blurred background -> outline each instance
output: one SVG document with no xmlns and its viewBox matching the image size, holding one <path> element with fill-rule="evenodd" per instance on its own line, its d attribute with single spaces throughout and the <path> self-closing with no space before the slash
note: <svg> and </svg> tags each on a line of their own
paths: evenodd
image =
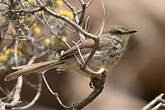
<svg viewBox="0 0 165 110">
<path fill-rule="evenodd" d="M 127 50 L 124 56 L 117 66 L 113 70 L 109 72 L 108 77 L 106 81 L 104 90 L 99 97 L 86 107 L 85 110 L 138 110 L 140 109 L 155 97 L 161 93 L 165 93 L 165 54 L 164 47 L 165 49 L 165 13 L 164 15 L 165 5 L 164 7 L 165 1 L 163 0 L 104 0 L 105 4 L 106 12 L 105 29 L 114 24 L 118 24 L 126 26 L 131 29 L 136 29 L 138 32 L 131 37 Z M 88 95 L 92 91 L 88 85 L 90 80 L 86 78 L 81 77 L 74 74 L 70 74 L 66 73 L 57 75 L 54 70 L 50 70 L 46 75 L 47 79 L 51 86 L 54 90 L 58 91 L 60 96 L 64 102 L 64 103 L 68 105 L 78 101 Z M 103 13 L 101 2 L 101 0 L 94 0 L 91 5 L 86 11 L 86 16 L 90 16 L 89 23 L 89 32 L 97 34 L 101 26 Z M 41 97 L 40 98 L 34 108 L 30 108 L 29 110 L 39 109 L 48 110 L 63 110 L 58 104 L 54 96 L 51 95 L 44 85 Z M 29 89 L 27 85 L 23 85 L 26 87 L 23 91 L 24 100 L 30 100 L 27 96 L 33 93 L 33 91 Z M 79 8 L 78 2 L 74 0 L 67 0 L 75 6 Z M 29 79 L 36 79 L 32 76 L 29 76 Z"/>
</svg>

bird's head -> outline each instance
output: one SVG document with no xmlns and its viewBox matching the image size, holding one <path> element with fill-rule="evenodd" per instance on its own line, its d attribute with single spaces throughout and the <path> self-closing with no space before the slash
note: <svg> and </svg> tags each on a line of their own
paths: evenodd
<svg viewBox="0 0 165 110">
<path fill-rule="evenodd" d="M 107 36 L 116 38 L 122 41 L 123 42 L 128 42 L 128 41 L 130 37 L 133 33 L 138 32 L 135 30 L 130 30 L 123 26 L 119 25 L 114 25 L 116 26 L 112 26 L 103 33 L 107 34 Z"/>
</svg>

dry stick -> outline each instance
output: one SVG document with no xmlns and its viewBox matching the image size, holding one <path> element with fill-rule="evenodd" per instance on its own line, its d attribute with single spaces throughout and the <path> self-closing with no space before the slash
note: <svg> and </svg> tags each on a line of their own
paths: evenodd
<svg viewBox="0 0 165 110">
<path fill-rule="evenodd" d="M 48 28 L 49 27 L 54 33 L 54 31 L 51 27 L 47 20 L 43 11 L 42 10 L 41 15 L 42 15 L 45 22 Z M 66 29 L 69 31 L 73 32 L 77 32 L 73 30 L 72 30 L 68 27 L 63 24 L 62 21 L 59 20 L 61 19 L 57 19 L 64 27 Z M 56 36 L 58 35 L 56 34 L 55 34 Z"/>
<path fill-rule="evenodd" d="M 41 93 L 42 85 L 42 79 L 39 74 L 39 79 L 37 92 L 35 96 L 31 102 L 24 106 L 20 107 L 15 107 L 11 109 L 26 109 L 34 105 L 35 103 L 39 98 Z M 38 56 L 38 57 L 35 55 L 31 58 L 27 65 L 29 65 L 33 63 L 36 59 L 46 54 L 48 51 L 45 51 Z M 9 106 L 12 107 L 14 106 Z M 19 76 L 19 78 L 20 78 L 20 77 Z"/>
<path fill-rule="evenodd" d="M 73 42 L 77 47 L 79 54 L 83 62 L 84 64 L 85 62 L 85 61 L 82 54 L 78 45 L 78 42 L 77 44 L 74 40 Z"/>
<path fill-rule="evenodd" d="M 71 32 L 76 32 L 76 31 L 71 29 L 64 24 L 60 19 L 56 19 L 60 22 L 59 23 L 63 25 L 65 29 Z"/>
<path fill-rule="evenodd" d="M 42 79 L 40 75 L 38 75 L 39 79 L 37 92 L 35 96 L 31 102 L 24 106 L 20 107 L 16 107 L 13 109 L 25 109 L 29 108 L 34 105 L 39 98 L 41 94 L 42 86 Z M 47 53 L 49 52 L 47 51 L 42 52 L 39 56 L 34 55 L 30 60 L 28 63 L 28 65 L 32 64 L 36 59 L 41 57 Z"/>
<path fill-rule="evenodd" d="M 55 96 L 60 105 L 64 108 L 67 109 L 72 108 L 69 106 L 67 106 L 63 104 L 58 95 L 58 93 L 53 91 L 49 85 L 46 79 L 44 74 L 45 74 L 46 71 L 44 71 L 43 73 L 42 71 L 42 76 L 43 80 L 45 83 L 48 89 L 51 93 L 51 94 Z"/>
<path fill-rule="evenodd" d="M 5 108 L 6 104 L 2 101 L 1 100 L 0 98 L 0 110 L 5 110 Z"/>
<path fill-rule="evenodd" d="M 70 109 L 77 110 L 81 110 L 83 108 L 95 99 L 103 90 L 105 81 L 106 75 L 103 75 L 100 80 L 95 80 L 93 81 L 93 85 L 95 88 L 89 96 L 82 100 L 78 103 L 73 104 L 72 108 Z"/>
<path fill-rule="evenodd" d="M 81 25 L 82 25 L 82 24 L 85 14 L 86 9 L 86 5 L 83 0 L 79 0 L 81 5 L 82 10 L 81 13 L 80 18 L 78 24 Z M 79 32 L 79 35 L 81 39 L 81 42 L 85 41 L 85 36 Z M 78 17 L 78 14 L 77 15 Z M 86 29 L 85 28 L 85 30 L 86 30 Z"/>
<path fill-rule="evenodd" d="M 63 41 L 67 46 L 68 48 L 72 48 L 71 47 L 66 40 L 63 40 Z M 75 54 L 74 56 L 78 62 L 79 64 L 83 64 L 81 62 Z"/>
<path fill-rule="evenodd" d="M 74 19 L 77 24 L 79 24 L 80 20 L 79 21 L 78 15 L 75 8 L 66 0 L 63 0 L 64 3 L 69 7 L 72 12 L 74 16 Z M 82 42 L 85 40 L 85 36 L 78 31 L 78 33 Z M 82 17 L 81 19 L 83 20 Z M 84 18 L 84 17 L 83 16 L 83 18 Z"/>
<path fill-rule="evenodd" d="M 35 96 L 32 100 L 31 102 L 24 106 L 20 107 L 16 107 L 13 109 L 25 109 L 29 108 L 35 104 L 35 103 L 39 98 L 41 93 L 42 87 L 42 79 L 40 75 L 38 75 L 39 79 L 37 92 Z M 33 63 L 36 59 L 41 57 L 47 53 L 49 52 L 47 51 L 42 52 L 39 56 L 34 55 L 29 61 L 27 65 L 29 65 Z"/>
<path fill-rule="evenodd" d="M 86 5 L 83 0 L 79 0 L 81 5 L 82 9 L 79 21 L 79 23 L 77 24 L 81 25 L 83 21 L 85 14 L 86 9 Z"/>
<path fill-rule="evenodd" d="M 45 22 L 42 21 L 39 16 L 35 13 L 36 18 L 40 21 L 38 22 L 41 22 L 46 28 L 47 26 L 47 28 L 51 33 L 57 37 L 58 37 L 57 33 L 49 26 L 51 25 L 49 25 Z M 45 19 L 44 18 L 44 20 L 45 20 Z"/>
<path fill-rule="evenodd" d="M 102 4 L 103 12 L 103 20 L 102 24 L 99 35 L 97 36 L 101 36 L 101 34 L 102 34 L 105 22 L 105 10 L 104 1 L 102 0 Z"/>
<path fill-rule="evenodd" d="M 87 32 L 88 28 L 89 18 L 89 16 L 88 16 L 85 23 L 85 28 L 84 28 Z"/>
<path fill-rule="evenodd" d="M 92 2 L 94 0 L 90 0 L 90 1 L 86 3 L 86 8 L 88 8 Z M 82 10 L 83 9 L 81 9 L 77 11 L 77 14 L 80 14 Z"/>
<path fill-rule="evenodd" d="M 63 0 L 64 3 L 69 7 L 72 12 L 74 16 L 74 18 L 77 24 L 79 23 L 79 19 L 77 13 L 76 14 L 76 10 L 67 0 Z"/>
<path fill-rule="evenodd" d="M 148 110 L 152 109 L 155 104 L 162 101 L 162 99 L 164 103 L 164 101 L 162 97 L 165 95 L 162 93 L 158 96 L 148 104 L 141 109 L 144 110 Z"/>
<path fill-rule="evenodd" d="M 12 10 L 9 12 L 20 12 L 21 14 L 21 12 L 33 14 L 42 10 L 41 8 L 37 8 L 39 9 L 27 10 L 22 10 L 24 9 L 18 10 Z"/>
<path fill-rule="evenodd" d="M 164 103 L 160 103 L 158 104 L 154 107 L 150 110 L 157 110 L 162 107 L 165 108 L 165 104 Z"/>
<path fill-rule="evenodd" d="M 20 101 L 20 95 L 23 83 L 23 81 L 22 77 L 19 77 L 17 80 L 16 86 L 13 88 L 11 93 L 12 95 L 12 101 L 10 103 L 6 103 L 6 107 L 12 107 L 20 103 L 19 99 Z M 15 43 L 15 47 L 14 51 L 15 49 L 14 53 L 14 57 L 16 65 L 17 67 L 18 65 L 18 39 L 16 39 Z"/>
<path fill-rule="evenodd" d="M 4 93 L 2 94 L 5 94 L 7 97 L 7 94 L 8 96 L 7 91 L 5 91 L 0 85 L 0 91 Z M 1 97 L 0 100 L 2 99 Z"/>
<path fill-rule="evenodd" d="M 42 80 L 41 75 L 38 75 L 39 79 L 37 92 L 35 96 L 31 102 L 26 105 L 25 106 L 12 108 L 13 109 L 25 109 L 29 108 L 35 104 L 35 103 L 39 98 L 41 94 L 42 86 Z"/>
</svg>

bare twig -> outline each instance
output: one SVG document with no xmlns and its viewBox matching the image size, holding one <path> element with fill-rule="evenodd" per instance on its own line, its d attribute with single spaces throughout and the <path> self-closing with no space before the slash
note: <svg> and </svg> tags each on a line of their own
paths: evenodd
<svg viewBox="0 0 165 110">
<path fill-rule="evenodd" d="M 77 24 L 79 23 L 79 19 L 77 13 L 76 14 L 76 10 L 67 0 L 63 0 L 64 3 L 69 7 L 72 12 L 74 16 L 74 18 Z"/>
<path fill-rule="evenodd" d="M 15 44 L 14 53 L 15 63 L 17 67 L 18 65 L 18 42 L 19 42 L 17 38 L 15 41 Z"/>
<path fill-rule="evenodd" d="M 5 105 L 6 105 L 3 101 L 2 102 L 0 98 L 0 110 L 5 110 Z"/>
<path fill-rule="evenodd" d="M 160 103 L 158 104 L 154 107 L 150 110 L 157 110 L 162 107 L 165 108 L 165 104 L 164 103 Z"/>
<path fill-rule="evenodd" d="M 20 95 L 23 83 L 23 81 L 22 77 L 19 77 L 17 80 L 16 86 L 14 87 L 11 93 L 12 95 L 12 101 L 10 103 L 6 103 L 6 107 L 12 107 L 20 103 L 19 99 L 20 101 Z M 18 66 L 18 39 L 16 39 L 15 44 L 15 48 L 14 55 L 16 66 Z"/>
<path fill-rule="evenodd" d="M 99 35 L 97 36 L 101 36 L 102 33 L 104 28 L 105 20 L 105 11 L 104 0 L 102 0 L 103 13 L 103 19 L 102 17 L 103 21 L 102 24 Z"/>
<path fill-rule="evenodd" d="M 66 40 L 63 40 L 63 41 L 67 46 L 68 48 L 72 48 L 71 47 Z M 75 54 L 74 56 L 78 62 L 80 65 L 81 63 L 81 62 Z"/>
<path fill-rule="evenodd" d="M 46 24 L 49 22 L 46 23 L 41 20 L 39 16 L 35 13 L 36 18 L 46 27 L 47 27 L 47 28 L 51 33 L 57 37 L 58 37 L 57 33 L 49 26 L 51 25 Z M 45 18 L 44 20 L 46 20 Z"/>
<path fill-rule="evenodd" d="M 11 109 L 25 109 L 29 108 L 34 105 L 39 98 L 41 94 L 42 86 L 42 80 L 41 75 L 38 75 L 39 79 L 37 92 L 35 96 L 31 102 L 24 106 L 20 107 L 15 107 Z"/>
<path fill-rule="evenodd" d="M 162 93 L 154 99 L 148 104 L 141 109 L 144 110 L 157 110 L 161 107 L 165 107 L 165 100 L 163 98 L 164 94 Z"/>
<path fill-rule="evenodd" d="M 41 8 L 36 8 L 38 9 L 26 10 L 21 9 L 23 10 L 10 10 L 10 14 L 11 12 L 15 13 L 13 12 L 18 12 L 23 13 L 21 12 L 33 14 L 42 10 Z"/>
<path fill-rule="evenodd" d="M 75 32 L 77 31 L 73 30 L 65 25 L 60 19 L 56 19 L 60 22 L 58 23 L 61 23 L 65 29 L 71 32 Z"/>
<path fill-rule="evenodd" d="M 8 95 L 5 90 L 1 87 L 0 86 L 0 91 L 1 91 L 6 95 Z"/>
<path fill-rule="evenodd" d="M 46 79 L 44 73 L 45 75 L 46 70 L 45 72 L 42 72 L 42 76 L 43 80 L 45 83 L 48 89 L 52 95 L 54 95 L 61 106 L 66 109 L 71 108 L 71 107 L 64 105 L 58 95 L 58 93 L 53 91 L 49 85 Z"/>
<path fill-rule="evenodd" d="M 17 84 L 16 85 L 13 89 L 11 93 L 13 97 L 12 96 L 12 101 L 9 103 L 4 104 L 7 106 L 5 107 L 10 107 L 8 108 L 13 107 L 20 103 L 19 99 L 20 101 L 20 95 L 23 83 L 23 81 L 22 77 L 19 77 L 17 80 Z"/>
<path fill-rule="evenodd" d="M 83 7 L 83 11 L 84 13 L 82 13 L 80 18 L 79 20 L 78 15 L 75 8 L 66 0 L 63 0 L 64 3 L 69 7 L 72 12 L 74 16 L 74 19 L 77 25 L 78 23 L 80 25 L 81 24 L 83 20 L 85 11 L 85 7 L 84 6 L 85 6 L 84 2 L 82 2 L 80 1 L 83 6 L 81 7 Z M 85 40 L 85 36 L 78 31 L 78 33 L 82 42 Z"/>
<path fill-rule="evenodd" d="M 79 31 L 87 37 L 93 39 L 93 40 L 97 40 L 97 36 L 94 35 L 85 31 L 86 30 L 82 29 L 82 27 L 78 25 L 73 21 L 68 18 L 57 13 L 56 13 L 48 8 L 47 7 L 43 7 L 43 10 L 53 16 L 57 18 L 61 19 L 65 21 L 75 28 L 75 29 Z"/>
<path fill-rule="evenodd" d="M 68 106 L 64 105 L 58 95 L 58 93 L 53 91 L 50 87 L 44 75 L 45 72 L 42 72 L 42 76 L 45 83 L 48 89 L 51 93 L 52 95 L 56 96 L 56 98 L 59 103 L 62 107 L 66 109 L 79 110 L 86 106 L 87 105 L 95 99 L 102 91 L 103 90 L 106 76 L 105 74 L 102 75 L 100 80 L 95 79 L 91 82 L 93 82 L 94 89 L 95 88 L 89 96 L 79 102 L 72 105 L 73 106 Z"/>
<path fill-rule="evenodd" d="M 86 5 L 83 0 L 79 0 L 81 5 L 82 10 L 79 21 L 79 25 L 81 25 L 83 21 L 85 14 L 86 9 Z"/>
<path fill-rule="evenodd" d="M 79 47 L 77 43 L 73 41 L 73 42 L 77 47 L 79 54 L 83 62 L 84 64 L 85 62 L 85 61 L 81 52 Z"/>
<path fill-rule="evenodd" d="M 86 8 L 88 8 L 92 2 L 94 0 L 90 0 L 90 1 L 86 3 Z M 82 10 L 83 9 L 81 9 L 77 11 L 77 14 L 80 14 Z"/>
<path fill-rule="evenodd" d="M 89 20 L 90 17 L 88 15 L 86 20 L 84 29 L 87 31 L 88 30 Z"/>
<path fill-rule="evenodd" d="M 93 83 L 94 88 L 95 88 L 89 96 L 77 103 L 73 104 L 72 108 L 70 109 L 77 110 L 81 110 L 83 108 L 95 99 L 103 90 L 106 77 L 106 75 L 103 75 L 100 80 L 96 80 L 94 79 L 92 83 Z"/>
</svg>

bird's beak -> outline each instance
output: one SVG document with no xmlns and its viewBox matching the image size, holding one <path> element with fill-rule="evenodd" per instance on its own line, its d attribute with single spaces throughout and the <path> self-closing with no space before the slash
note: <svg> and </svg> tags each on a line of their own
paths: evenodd
<svg viewBox="0 0 165 110">
<path fill-rule="evenodd" d="M 130 30 L 126 32 L 123 32 L 123 34 L 131 34 L 137 32 L 136 30 Z"/>
</svg>

